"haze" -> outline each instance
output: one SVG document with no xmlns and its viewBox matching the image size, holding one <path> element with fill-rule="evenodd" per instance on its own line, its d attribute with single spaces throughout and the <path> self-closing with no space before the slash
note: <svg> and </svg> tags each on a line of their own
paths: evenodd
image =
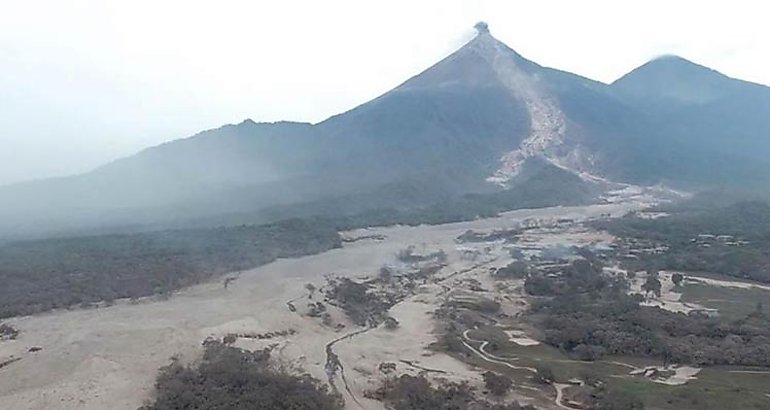
<svg viewBox="0 0 770 410">
<path fill-rule="evenodd" d="M 479 1 L 366 2 L 356 1 L 287 1 L 266 5 L 258 2 L 139 1 L 111 2 L 89 0 L 51 1 L 3 1 L 0 26 L 0 184 L 83 172 L 148 146 L 194 134 L 200 130 L 252 118 L 257 121 L 292 120 L 316 122 L 379 95 L 453 51 L 472 35 L 470 28 L 476 20 L 487 20 L 496 36 L 533 61 L 608 82 L 656 55 L 676 53 L 735 77 L 770 84 L 770 61 L 766 52 L 770 29 L 765 23 L 765 5 L 750 1 L 650 1 L 619 4 L 611 1 L 551 1 L 535 2 Z"/>
</svg>

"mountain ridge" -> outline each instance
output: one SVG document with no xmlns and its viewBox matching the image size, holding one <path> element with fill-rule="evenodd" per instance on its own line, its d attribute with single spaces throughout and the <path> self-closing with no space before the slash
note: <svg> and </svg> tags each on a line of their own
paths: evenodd
<svg viewBox="0 0 770 410">
<path fill-rule="evenodd" d="M 432 198 L 518 189 L 517 176 L 528 161 L 543 161 L 551 167 L 568 171 L 590 185 L 617 182 L 640 184 L 669 183 L 695 187 L 726 183 L 766 182 L 770 164 L 758 154 L 770 150 L 770 119 L 770 93 L 769 88 L 737 80 L 678 57 L 648 62 L 609 85 L 532 62 L 491 35 L 487 25 L 478 24 L 476 36 L 453 53 L 380 96 L 317 123 L 282 121 L 262 124 L 249 119 L 153 147 L 78 176 L 0 188 L 0 225 L 38 224 L 54 217 L 65 225 L 144 222 L 206 217 L 219 213 L 238 213 L 326 200 L 399 184 L 422 186 L 431 194 L 413 203 L 422 207 Z M 404 204 L 392 198 L 378 198 L 385 203 Z"/>
<path fill-rule="evenodd" d="M 720 72 L 677 55 L 664 55 L 653 59 L 624 75 L 610 84 L 614 88 L 638 98 L 664 98 L 679 102 L 703 104 L 739 91 L 741 87 L 767 87 L 761 84 L 746 81 L 730 77 Z"/>
</svg>

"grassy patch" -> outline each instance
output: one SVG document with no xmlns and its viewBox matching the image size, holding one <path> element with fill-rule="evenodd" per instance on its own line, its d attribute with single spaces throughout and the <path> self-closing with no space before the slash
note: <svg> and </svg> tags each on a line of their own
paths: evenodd
<svg viewBox="0 0 770 410">
<path fill-rule="evenodd" d="M 736 374 L 725 368 L 709 368 L 704 370 L 698 375 L 698 379 L 684 385 L 670 386 L 636 378 L 614 378 L 606 380 L 610 386 L 641 398 L 645 402 L 646 408 L 665 410 L 716 410 L 729 409 L 754 410 L 770 408 L 770 398 L 766 396 L 766 392 L 770 390 L 770 375 L 754 374 Z"/>
<path fill-rule="evenodd" d="M 592 375 L 600 378 L 615 377 L 621 377 L 627 375 L 631 369 L 628 365 L 640 367 L 662 364 L 653 360 L 627 357 L 610 357 L 600 361 L 581 361 L 572 359 L 557 348 L 544 344 L 529 346 L 522 346 L 508 340 L 508 336 L 499 329 L 493 326 L 484 326 L 469 333 L 470 338 L 478 340 L 489 340 L 490 342 L 486 347 L 486 352 L 501 358 L 517 358 L 511 363 L 517 366 L 528 367 L 534 367 L 545 365 L 553 370 L 558 382 L 565 382 L 573 378 L 583 378 L 587 375 Z"/>
<path fill-rule="evenodd" d="M 491 341 L 486 348 L 487 352 L 502 358 L 517 358 L 509 362 L 517 366 L 528 367 L 545 366 L 553 371 L 558 382 L 566 382 L 572 378 L 584 379 L 588 377 L 604 380 L 608 388 L 621 391 L 638 398 L 644 402 L 647 409 L 664 410 L 719 410 L 731 408 L 745 410 L 770 409 L 770 373 L 770 369 L 717 366 L 703 369 L 694 380 L 684 385 L 672 386 L 654 382 L 648 379 L 628 375 L 631 370 L 628 366 L 641 367 L 662 364 L 654 360 L 630 357 L 608 357 L 600 361 L 589 362 L 573 360 L 557 348 L 548 345 L 522 346 L 507 340 L 507 335 L 497 326 L 483 326 L 468 333 L 471 339 Z M 550 388 L 533 382 L 531 372 L 524 370 L 514 370 L 502 365 L 487 362 L 468 352 L 455 354 L 459 359 L 484 369 L 490 369 L 507 375 L 520 385 L 539 388 L 542 395 L 538 401 L 542 403 L 548 402 L 551 392 Z M 478 348 L 479 343 L 471 342 L 474 347 Z M 531 390 L 522 393 L 533 394 Z"/>
<path fill-rule="evenodd" d="M 698 284 L 688 283 L 680 288 L 682 294 L 681 301 L 687 303 L 696 303 L 705 307 L 718 309 L 722 317 L 733 320 L 744 318 L 751 313 L 755 311 L 759 303 L 763 304 L 767 309 L 770 309 L 770 292 L 762 289 L 754 288 L 747 289 L 715 286 L 703 284 Z"/>
</svg>

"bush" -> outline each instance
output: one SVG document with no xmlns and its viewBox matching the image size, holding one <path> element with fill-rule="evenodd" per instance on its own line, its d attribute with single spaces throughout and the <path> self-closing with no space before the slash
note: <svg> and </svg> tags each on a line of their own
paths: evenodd
<svg viewBox="0 0 770 410">
<path fill-rule="evenodd" d="M 500 309 L 501 306 L 499 302 L 490 299 L 482 298 L 478 303 L 478 311 L 482 313 L 490 314 L 497 313 Z"/>
<path fill-rule="evenodd" d="M 222 343 L 226 345 L 230 345 L 236 342 L 237 340 L 237 336 L 234 334 L 230 333 L 223 337 L 222 342 Z"/>
<path fill-rule="evenodd" d="M 398 328 L 399 324 L 398 320 L 392 317 L 387 317 L 384 322 L 384 325 L 386 329 L 390 330 L 394 330 Z"/>
<path fill-rule="evenodd" d="M 505 376 L 497 374 L 493 372 L 487 370 L 483 375 L 485 386 L 490 392 L 492 394 L 496 396 L 502 396 L 506 394 L 510 389 L 512 385 L 511 379 Z"/>
<path fill-rule="evenodd" d="M 580 344 L 574 348 L 572 352 L 578 360 L 588 361 L 592 361 L 599 360 L 604 357 L 606 353 L 606 349 L 601 346 L 589 345 L 584 344 Z"/>
<path fill-rule="evenodd" d="M 520 279 L 524 278 L 528 275 L 530 270 L 528 264 L 522 261 L 514 261 L 508 265 L 495 271 L 494 276 L 501 279 Z"/>
<path fill-rule="evenodd" d="M 16 339 L 19 333 L 19 331 L 13 327 L 9 325 L 4 324 L 0 324 L 0 340 L 12 340 Z"/>
<path fill-rule="evenodd" d="M 628 393 L 618 390 L 612 390 L 598 389 L 598 391 L 594 393 L 594 407 L 598 410 L 644 410 L 644 405 L 642 401 L 636 397 Z"/>
<path fill-rule="evenodd" d="M 543 365 L 537 365 L 536 368 L 536 372 L 534 376 L 535 381 L 539 383 L 546 384 L 552 384 L 555 380 L 555 376 L 551 368 Z"/>
</svg>

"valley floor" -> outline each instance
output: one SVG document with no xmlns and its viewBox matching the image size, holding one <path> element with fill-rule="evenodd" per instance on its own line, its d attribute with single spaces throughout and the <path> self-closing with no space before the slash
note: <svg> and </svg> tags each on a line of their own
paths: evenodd
<svg viewBox="0 0 770 410">
<path fill-rule="evenodd" d="M 207 338 L 221 338 L 227 334 L 252 335 L 238 338 L 234 345 L 254 349 L 274 345 L 285 367 L 304 370 L 320 380 L 329 380 L 344 396 L 347 408 L 382 409 L 382 403 L 365 398 L 365 392 L 376 388 L 384 376 L 378 365 L 385 362 L 396 363 L 398 373 L 420 373 L 456 381 L 467 380 L 480 387 L 482 369 L 428 347 L 436 341 L 434 312 L 446 299 L 458 281 L 488 277 L 489 268 L 502 267 L 512 260 L 505 249 L 488 244 L 458 244 L 455 239 L 468 230 L 489 231 L 514 227 L 526 220 L 582 220 L 599 217 L 620 216 L 653 204 L 656 198 L 633 191 L 611 203 L 578 207 L 564 207 L 511 211 L 499 217 L 452 224 L 410 227 L 399 226 L 367 229 L 344 233 L 350 240 L 340 249 L 294 259 L 283 259 L 231 277 L 235 280 L 200 285 L 180 291 L 165 300 L 149 299 L 133 303 L 124 301 L 106 308 L 60 311 L 35 316 L 14 318 L 6 321 L 21 331 L 17 340 L 0 341 L 0 363 L 12 360 L 0 369 L 0 406 L 9 409 L 136 409 L 153 395 L 153 385 L 159 368 L 168 364 L 173 355 L 187 362 L 197 359 Z M 383 265 L 398 266 L 397 253 L 411 245 L 418 250 L 443 250 L 447 255 L 447 265 L 439 273 L 442 279 L 421 285 L 417 292 L 391 308 L 390 313 L 401 325 L 394 331 L 382 326 L 368 330 L 351 323 L 339 310 L 329 309 L 336 326 L 327 325 L 303 313 L 309 300 L 307 283 L 322 287 L 328 275 L 356 278 L 376 276 Z M 568 246 L 607 241 L 598 233 L 544 231 L 529 238 L 533 246 L 544 243 Z M 510 397 L 543 408 L 564 408 L 553 399 L 563 391 L 559 388 L 545 393 L 525 386 Z M 512 295 L 504 308 L 512 316 L 527 305 Z M 327 372 L 330 350 L 343 367 L 336 372 Z M 524 335 L 515 335 L 525 345 L 532 342 Z M 479 257 L 469 258 L 469 247 L 478 251 Z"/>
</svg>

